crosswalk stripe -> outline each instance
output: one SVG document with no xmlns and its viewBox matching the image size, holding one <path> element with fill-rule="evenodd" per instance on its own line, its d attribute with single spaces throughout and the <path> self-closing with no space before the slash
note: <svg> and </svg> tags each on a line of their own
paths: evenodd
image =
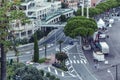
<svg viewBox="0 0 120 80">
<path fill-rule="evenodd" d="M 83 64 L 83 60 L 80 60 L 82 64 Z"/>
<path fill-rule="evenodd" d="M 55 72 L 58 76 L 58 73 L 56 69 L 55 68 Z"/>
<path fill-rule="evenodd" d="M 77 60 L 78 65 L 79 64 L 79 60 Z"/>
<path fill-rule="evenodd" d="M 66 65 L 69 65 L 70 64 L 68 60 L 66 63 Z"/>
<path fill-rule="evenodd" d="M 48 71 L 51 72 L 50 66 L 49 68 L 48 66 Z"/>
<path fill-rule="evenodd" d="M 62 76 L 64 76 L 64 72 L 62 72 Z"/>
<path fill-rule="evenodd" d="M 73 60 L 74 63 L 77 63 L 75 62 L 77 61 Z"/>
<path fill-rule="evenodd" d="M 73 67 L 71 66 L 68 68 L 68 70 Z"/>
<path fill-rule="evenodd" d="M 86 64 L 88 62 L 85 60 L 82 61 Z"/>
<path fill-rule="evenodd" d="M 72 60 L 70 60 L 71 65 L 72 64 Z"/>
<path fill-rule="evenodd" d="M 69 74 L 73 77 L 75 77 L 75 75 L 71 74 Z"/>
<path fill-rule="evenodd" d="M 70 71 L 73 72 L 75 70 Z"/>
</svg>

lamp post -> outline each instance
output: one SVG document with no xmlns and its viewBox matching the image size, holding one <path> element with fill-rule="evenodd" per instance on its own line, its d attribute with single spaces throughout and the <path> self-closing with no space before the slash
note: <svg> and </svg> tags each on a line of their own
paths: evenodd
<svg viewBox="0 0 120 80">
<path fill-rule="evenodd" d="M 82 0 L 82 16 L 84 16 L 84 0 Z"/>
<path fill-rule="evenodd" d="M 88 0 L 87 3 L 87 18 L 89 18 L 89 9 L 91 5 L 91 0 Z"/>
</svg>

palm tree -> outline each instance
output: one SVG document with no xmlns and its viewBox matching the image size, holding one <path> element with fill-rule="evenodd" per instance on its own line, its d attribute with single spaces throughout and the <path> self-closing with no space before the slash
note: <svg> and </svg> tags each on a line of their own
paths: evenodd
<svg viewBox="0 0 120 80">
<path fill-rule="evenodd" d="M 1 55 L 1 80 L 7 80 L 6 77 L 6 54 L 4 49 L 5 47 L 4 42 L 5 44 L 5 39 L 7 35 L 7 29 L 6 31 L 8 23 L 6 22 L 9 22 L 5 20 L 8 20 L 6 14 L 5 15 L 6 10 L 3 8 L 4 4 L 4 0 L 2 0 L 1 6 L 0 9 L 0 41 Z"/>
<path fill-rule="evenodd" d="M 64 42 L 61 40 L 59 40 L 58 43 L 59 43 L 59 47 L 60 53 L 62 52 L 61 48 L 61 44 Z"/>
<path fill-rule="evenodd" d="M 6 77 L 6 53 L 7 51 L 6 46 L 8 46 L 8 44 L 6 44 L 6 40 L 9 34 L 9 30 L 10 28 L 9 24 L 11 20 L 19 19 L 23 21 L 22 22 L 26 20 L 25 18 L 27 17 L 25 17 L 22 19 L 20 18 L 24 16 L 22 12 L 20 11 L 17 12 L 20 14 L 11 14 L 16 12 L 14 11 L 16 10 L 11 11 L 10 9 L 12 5 L 10 2 L 2 0 L 0 7 L 0 41 L 1 55 L 1 79 L 0 80 L 7 80 Z M 21 17 L 16 17 L 19 16 Z M 9 14 L 11 15 L 8 15 Z"/>
<path fill-rule="evenodd" d="M 47 55 L 47 44 L 45 42 L 44 46 L 45 50 L 45 59 Z"/>
</svg>

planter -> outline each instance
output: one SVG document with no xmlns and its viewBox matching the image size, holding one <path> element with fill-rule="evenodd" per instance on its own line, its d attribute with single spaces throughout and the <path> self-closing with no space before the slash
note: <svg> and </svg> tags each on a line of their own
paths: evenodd
<svg viewBox="0 0 120 80">
<path fill-rule="evenodd" d="M 83 45 L 83 49 L 86 50 L 91 50 L 91 46 L 89 45 Z"/>
</svg>

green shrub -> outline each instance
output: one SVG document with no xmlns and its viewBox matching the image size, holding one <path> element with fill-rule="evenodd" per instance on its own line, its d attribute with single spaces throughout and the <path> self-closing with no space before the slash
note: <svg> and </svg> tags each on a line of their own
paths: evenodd
<svg viewBox="0 0 120 80">
<path fill-rule="evenodd" d="M 49 78 L 50 80 L 54 80 L 56 77 L 53 75 L 52 74 Z"/>
<path fill-rule="evenodd" d="M 43 58 L 39 59 L 38 63 L 43 63 L 47 61 L 47 62 L 51 59 L 46 58 Z"/>
<path fill-rule="evenodd" d="M 42 59 L 39 59 L 38 63 L 43 63 L 48 59 L 44 58 L 40 58 Z"/>
<path fill-rule="evenodd" d="M 48 71 L 46 74 L 46 77 L 50 77 L 50 73 Z"/>
<path fill-rule="evenodd" d="M 54 80 L 61 80 L 59 78 L 55 78 Z"/>
<path fill-rule="evenodd" d="M 40 70 L 41 75 L 44 76 L 44 71 L 42 70 Z"/>
</svg>

